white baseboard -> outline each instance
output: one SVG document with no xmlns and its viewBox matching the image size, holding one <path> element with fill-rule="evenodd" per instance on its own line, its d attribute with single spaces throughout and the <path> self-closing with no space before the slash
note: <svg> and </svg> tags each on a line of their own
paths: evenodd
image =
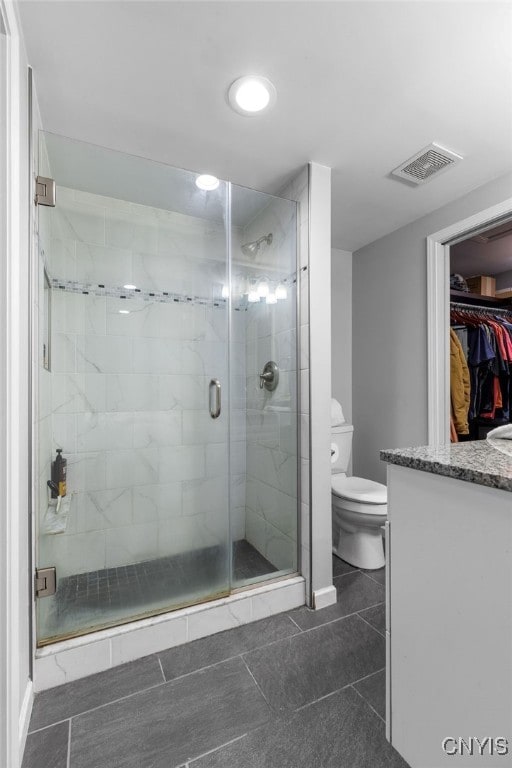
<svg viewBox="0 0 512 768">
<path fill-rule="evenodd" d="M 315 610 L 324 608 L 336 603 L 337 598 L 337 594 L 335 586 L 331 584 L 331 586 L 320 589 L 313 592 L 313 606 L 312 606 Z"/>
<path fill-rule="evenodd" d="M 28 680 L 27 683 L 20 710 L 19 721 L 19 745 L 20 765 L 23 755 L 31 716 L 34 697 L 33 685 L 32 680 Z"/>
</svg>

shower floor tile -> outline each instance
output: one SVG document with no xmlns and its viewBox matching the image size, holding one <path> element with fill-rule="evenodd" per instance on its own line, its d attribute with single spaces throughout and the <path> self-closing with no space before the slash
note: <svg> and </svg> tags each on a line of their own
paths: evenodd
<svg viewBox="0 0 512 768">
<path fill-rule="evenodd" d="M 221 547 L 210 547 L 198 551 L 150 560 L 144 562 L 72 575 L 58 579 L 58 587 L 52 606 L 45 620 L 46 636 L 64 636 L 91 627 L 100 626 L 170 606 L 187 604 L 206 592 L 205 585 L 227 585 L 227 574 L 225 552 Z M 233 543 L 233 574 L 235 584 L 264 577 L 278 570 L 267 560 L 245 539 Z"/>
<path fill-rule="evenodd" d="M 384 712 L 385 692 L 384 639 L 376 627 L 380 626 L 383 603 L 373 607 L 374 595 L 363 580 L 355 615 L 332 618 L 330 607 L 315 612 L 303 608 L 237 627 L 36 695 L 22 768 L 142 768 L 150 765 L 154 768 L 369 768 L 410 768 L 385 739 Z M 352 594 L 354 578 L 337 577 L 338 598 L 343 605 L 343 593 Z M 307 612 L 316 618 L 313 628 L 300 628 L 298 620 Z"/>
</svg>

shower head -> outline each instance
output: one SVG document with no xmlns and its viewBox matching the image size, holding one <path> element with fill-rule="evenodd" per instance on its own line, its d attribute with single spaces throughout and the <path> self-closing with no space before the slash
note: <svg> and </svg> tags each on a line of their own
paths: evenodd
<svg viewBox="0 0 512 768">
<path fill-rule="evenodd" d="M 242 245 L 241 249 L 244 255 L 254 258 L 258 253 L 260 249 L 262 243 L 264 242 L 268 245 L 272 244 L 274 234 L 270 233 L 261 237 L 255 241 Z"/>
</svg>

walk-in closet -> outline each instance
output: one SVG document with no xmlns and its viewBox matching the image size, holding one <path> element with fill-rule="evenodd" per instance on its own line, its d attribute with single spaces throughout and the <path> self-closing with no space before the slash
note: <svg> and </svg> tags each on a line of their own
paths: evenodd
<svg viewBox="0 0 512 768">
<path fill-rule="evenodd" d="M 450 434 L 452 442 L 485 439 L 489 431 L 497 427 L 512 423 L 512 220 L 507 220 L 450 246 L 450 389 L 451 407 Z"/>
</svg>

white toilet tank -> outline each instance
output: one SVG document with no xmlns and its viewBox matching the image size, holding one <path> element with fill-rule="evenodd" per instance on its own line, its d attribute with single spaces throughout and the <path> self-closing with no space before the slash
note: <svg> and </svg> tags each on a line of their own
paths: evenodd
<svg viewBox="0 0 512 768">
<path fill-rule="evenodd" d="M 331 451 L 335 449 L 335 453 L 331 457 L 331 471 L 334 473 L 346 473 L 349 465 L 352 447 L 353 429 L 353 425 L 347 424 L 342 425 L 331 428 Z"/>
</svg>

